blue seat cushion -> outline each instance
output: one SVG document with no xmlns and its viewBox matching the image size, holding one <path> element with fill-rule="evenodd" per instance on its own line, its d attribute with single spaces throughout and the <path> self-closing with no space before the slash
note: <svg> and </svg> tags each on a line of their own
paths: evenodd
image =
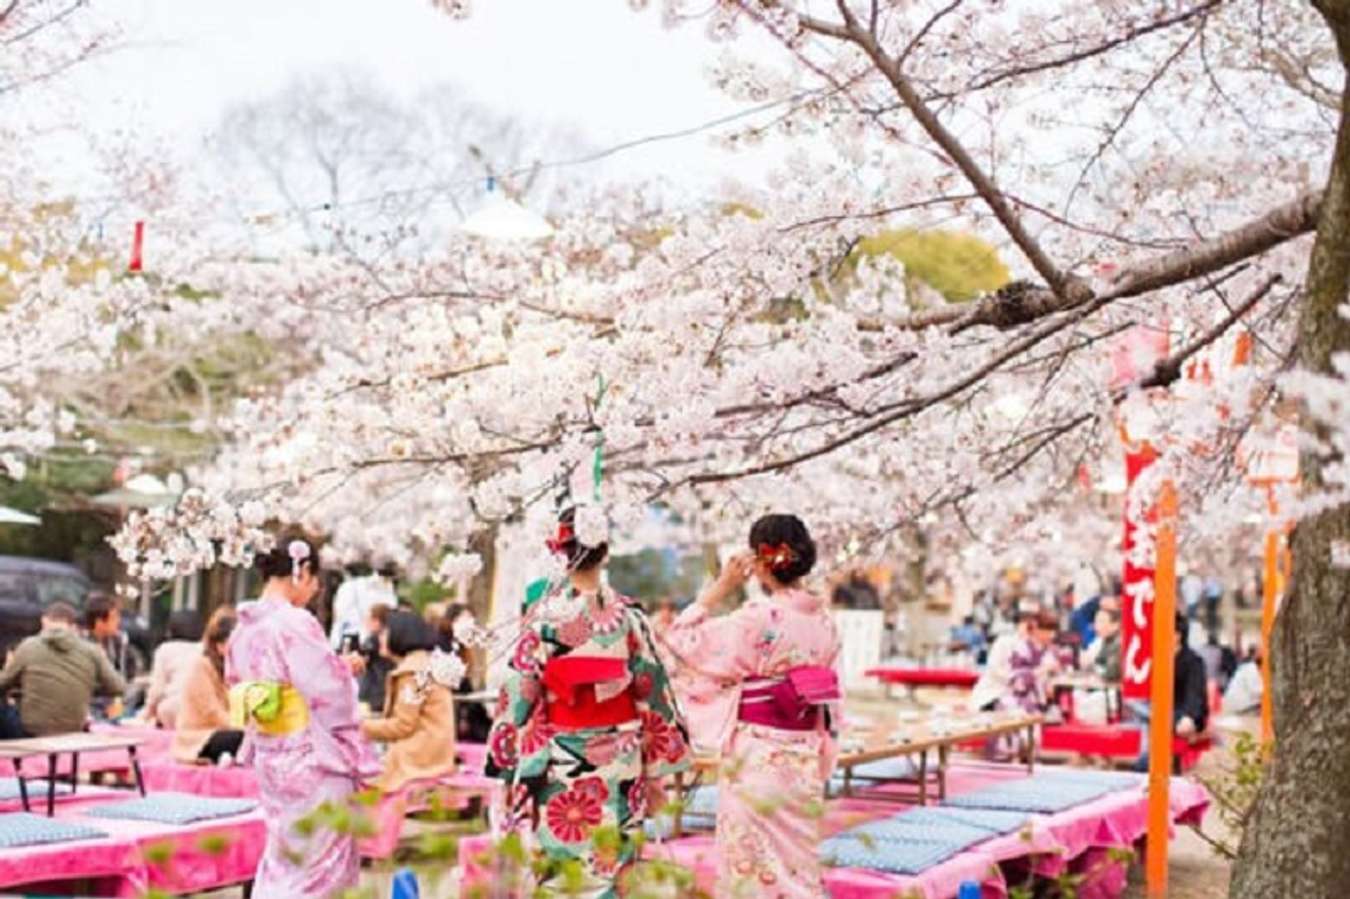
<svg viewBox="0 0 1350 899">
<path fill-rule="evenodd" d="M 91 808 L 85 813 L 91 816 L 118 819 L 137 820 L 179 825 L 232 816 L 250 811 L 257 806 L 255 800 L 218 797 L 202 797 L 189 794 L 167 792 L 154 794 L 147 797 L 98 805 Z"/>
<path fill-rule="evenodd" d="M 954 844 L 944 843 L 878 841 L 866 838 L 840 835 L 826 840 L 820 845 L 819 854 L 823 863 L 829 866 L 860 868 L 905 875 L 915 875 L 945 861 L 960 852 L 960 847 Z"/>
<path fill-rule="evenodd" d="M 21 812 L 0 815 L 0 848 L 14 848 L 101 838 L 107 837 L 107 833 L 87 825 Z"/>
</svg>

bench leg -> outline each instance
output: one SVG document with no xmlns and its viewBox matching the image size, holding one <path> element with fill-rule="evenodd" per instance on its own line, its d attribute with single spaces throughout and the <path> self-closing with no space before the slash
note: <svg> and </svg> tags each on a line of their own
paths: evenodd
<svg viewBox="0 0 1350 899">
<path fill-rule="evenodd" d="M 918 803 L 920 807 L 925 806 L 927 801 L 928 756 L 928 751 L 925 749 L 920 752 L 919 756 L 918 799 Z"/>
<path fill-rule="evenodd" d="M 139 793 L 142 797 L 146 797 L 146 790 L 135 746 L 128 746 L 129 757 L 136 786 Z"/>
<path fill-rule="evenodd" d="M 947 770 L 949 762 L 950 745 L 944 744 L 938 747 L 938 770 L 937 774 L 939 803 L 945 802 L 947 795 Z"/>
<path fill-rule="evenodd" d="M 57 769 L 58 755 L 54 753 L 48 755 L 48 784 L 47 817 L 54 817 L 56 784 L 57 784 Z"/>
<path fill-rule="evenodd" d="M 22 805 L 25 812 L 31 813 L 31 806 L 27 783 L 21 768 L 20 760 L 16 757 L 12 762 L 19 788 Z"/>
</svg>

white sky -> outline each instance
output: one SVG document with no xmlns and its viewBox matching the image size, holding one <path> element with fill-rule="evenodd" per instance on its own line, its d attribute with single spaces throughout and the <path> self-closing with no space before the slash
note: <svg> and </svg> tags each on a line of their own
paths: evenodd
<svg viewBox="0 0 1350 899">
<path fill-rule="evenodd" d="M 210 132 L 230 103 L 267 96 L 301 73 L 350 64 L 367 70 L 393 92 L 409 95 L 447 80 L 462 87 L 467 98 L 527 121 L 570 125 L 598 148 L 653 134 L 691 127 L 741 109 L 709 85 L 704 72 L 719 52 L 696 25 L 673 31 L 663 29 L 658 11 L 634 13 L 623 0 L 479 0 L 470 19 L 456 22 L 433 9 L 427 0 L 120 0 L 100 9 L 119 23 L 129 47 L 76 72 L 63 88 L 85 108 L 84 128 L 167 139 L 169 145 L 190 154 Z M 763 161 L 717 151 L 706 134 L 628 150 L 602 164 L 572 168 L 569 175 L 579 180 L 664 176 L 700 191 L 726 175 L 753 177 Z"/>
</svg>

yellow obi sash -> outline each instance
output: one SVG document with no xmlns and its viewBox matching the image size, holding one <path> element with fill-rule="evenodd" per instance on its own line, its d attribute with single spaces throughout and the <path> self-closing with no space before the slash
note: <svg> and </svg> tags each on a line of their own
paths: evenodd
<svg viewBox="0 0 1350 899">
<path fill-rule="evenodd" d="M 309 724 L 309 710 L 304 697 L 290 685 L 271 681 L 251 681 L 237 684 L 229 690 L 229 699 L 231 726 L 237 729 L 253 726 L 260 733 L 271 736 L 286 736 L 302 732 Z"/>
</svg>

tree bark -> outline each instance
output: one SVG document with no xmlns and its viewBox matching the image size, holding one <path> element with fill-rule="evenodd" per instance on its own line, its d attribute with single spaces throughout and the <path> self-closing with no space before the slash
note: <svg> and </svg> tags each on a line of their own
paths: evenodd
<svg viewBox="0 0 1350 899">
<path fill-rule="evenodd" d="M 497 565 L 497 543 L 499 528 L 495 524 L 476 531 L 469 541 L 467 550 L 478 555 L 482 561 L 482 569 L 470 580 L 464 599 L 477 622 L 487 625 L 491 620 L 493 587 L 496 581 Z M 484 652 L 475 649 L 470 656 L 470 679 L 476 688 L 481 688 L 486 681 L 488 661 Z"/>
<path fill-rule="evenodd" d="M 1331 543 L 1350 539 L 1350 507 L 1343 506 L 1299 523 L 1292 537 L 1294 576 L 1277 618 L 1271 649 L 1275 738 L 1274 755 L 1243 837 L 1229 895 L 1242 899 L 1264 899 L 1350 896 L 1350 854 L 1344 847 L 1344 835 L 1350 831 L 1350 627 L 1350 570 L 1332 567 Z M 1299 324 L 1299 364 L 1307 370 L 1330 373 L 1333 354 L 1350 350 L 1350 324 L 1338 313 L 1350 287 L 1350 92 L 1343 91 L 1336 147 L 1311 256 Z M 1350 59 L 1350 0 L 1324 0 L 1316 4 L 1335 35 L 1343 63 Z M 1310 491 L 1321 489 L 1323 463 L 1305 452 L 1302 462 L 1303 482 Z"/>
</svg>

